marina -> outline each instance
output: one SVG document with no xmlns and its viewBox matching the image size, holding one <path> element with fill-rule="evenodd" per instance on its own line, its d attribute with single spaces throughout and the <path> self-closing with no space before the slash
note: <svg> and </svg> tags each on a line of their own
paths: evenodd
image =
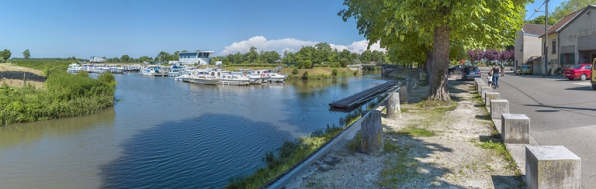
<svg viewBox="0 0 596 189">
<path fill-rule="evenodd" d="M 116 96 L 117 102 L 114 107 L 92 115 L 9 125 L 0 128 L 0 186 L 7 188 L 140 188 L 148 186 L 159 188 L 220 188 L 228 183 L 228 178 L 250 174 L 265 164 L 261 159 L 266 152 L 274 150 L 288 140 L 292 140 L 328 125 L 338 125 L 340 119 L 348 113 L 329 111 L 327 103 L 354 93 L 385 83 L 378 75 L 367 75 L 360 77 L 350 77 L 318 81 L 290 81 L 285 84 L 251 85 L 243 87 L 192 84 L 175 81 L 167 77 L 149 77 L 133 72 L 126 74 L 115 74 L 117 83 Z M 89 75 L 97 78 L 98 73 Z"/>
</svg>

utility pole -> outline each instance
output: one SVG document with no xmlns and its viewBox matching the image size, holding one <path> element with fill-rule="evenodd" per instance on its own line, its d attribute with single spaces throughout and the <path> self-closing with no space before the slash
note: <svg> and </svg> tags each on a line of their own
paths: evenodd
<svg viewBox="0 0 596 189">
<path fill-rule="evenodd" d="M 546 76 L 547 75 L 548 67 L 548 1 L 550 0 L 545 0 L 545 71 L 544 75 Z"/>
</svg>

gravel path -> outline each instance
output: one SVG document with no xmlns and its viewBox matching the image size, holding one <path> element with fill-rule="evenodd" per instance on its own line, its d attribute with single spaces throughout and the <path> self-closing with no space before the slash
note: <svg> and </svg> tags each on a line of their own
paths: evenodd
<svg viewBox="0 0 596 189">
<path fill-rule="evenodd" d="M 384 127 L 384 135 L 386 146 L 385 152 L 377 155 L 367 155 L 349 150 L 345 145 L 339 146 L 314 163 L 305 171 L 291 181 L 285 188 L 522 188 L 524 184 L 521 180 L 509 166 L 503 155 L 497 154 L 495 150 L 481 148 L 481 144 L 490 139 L 493 129 L 492 122 L 486 117 L 487 113 L 483 105 L 477 100 L 473 83 L 455 80 L 455 75 L 450 80 L 450 93 L 453 99 L 457 104 L 455 109 L 438 113 L 419 109 L 414 103 L 425 98 L 428 88 L 424 86 L 419 86 L 410 92 L 409 98 L 410 104 L 402 104 L 402 118 L 395 120 L 382 119 Z M 432 132 L 434 136 L 421 136 L 403 133 L 407 130 L 414 128 L 421 129 Z"/>
</svg>

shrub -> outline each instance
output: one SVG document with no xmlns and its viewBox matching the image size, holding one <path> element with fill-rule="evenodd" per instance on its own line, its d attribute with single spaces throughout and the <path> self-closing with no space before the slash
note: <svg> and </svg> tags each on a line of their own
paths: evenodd
<svg viewBox="0 0 596 189">
<path fill-rule="evenodd" d="M 338 70 L 337 69 L 333 69 L 332 71 L 332 75 L 333 77 L 337 77 L 338 73 Z"/>
<path fill-rule="evenodd" d="M 302 79 L 308 79 L 308 71 L 305 71 L 302 76 Z"/>
<path fill-rule="evenodd" d="M 292 74 L 298 74 L 299 71 L 298 68 L 294 67 L 292 71 Z"/>
<path fill-rule="evenodd" d="M 80 71 L 76 73 L 76 76 L 87 78 L 89 78 L 89 74 L 87 72 L 83 71 Z"/>
</svg>

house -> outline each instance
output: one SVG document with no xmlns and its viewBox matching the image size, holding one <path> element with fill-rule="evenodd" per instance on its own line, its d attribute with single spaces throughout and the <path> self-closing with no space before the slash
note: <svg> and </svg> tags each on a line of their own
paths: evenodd
<svg viewBox="0 0 596 189">
<path fill-rule="evenodd" d="M 560 39 L 559 35 L 563 28 L 584 9 L 572 13 L 562 18 L 549 29 L 547 34 L 548 36 L 548 45 L 546 49 L 548 54 L 547 61 L 548 62 L 547 67 L 551 74 L 554 74 L 555 70 L 561 67 L 559 52 L 560 54 L 560 43 L 557 43 Z M 546 46 L 545 39 L 545 35 L 544 33 L 540 36 L 542 44 L 542 53 L 544 54 L 545 50 L 544 46 Z M 542 74 L 546 73 L 545 66 L 541 63 L 540 67 L 535 67 L 540 70 L 539 73 Z M 561 59 L 576 59 L 572 57 L 571 53 L 568 53 L 570 57 L 564 57 Z M 569 52 L 569 50 L 565 48 L 565 52 Z M 561 53 L 565 56 L 565 53 Z"/>
<path fill-rule="evenodd" d="M 588 6 L 576 12 L 576 14 L 566 23 L 557 30 L 559 45 L 558 63 L 564 67 L 562 68 L 567 68 L 579 63 L 591 63 L 594 58 L 596 58 L 596 5 L 588 5 Z M 590 12 L 594 11 L 594 13 Z"/>
<path fill-rule="evenodd" d="M 108 60 L 107 59 L 96 56 L 91 56 L 89 60 L 89 62 L 94 63 L 104 63 Z"/>
<path fill-rule="evenodd" d="M 198 51 L 196 52 L 181 52 L 179 55 L 179 62 L 181 62 L 185 64 L 194 64 L 205 65 L 209 65 L 211 59 L 210 54 L 214 53 L 214 51 Z"/>
<path fill-rule="evenodd" d="M 516 67 L 522 64 L 527 64 L 532 67 L 536 65 L 532 63 L 536 56 L 541 56 L 541 49 L 540 45 L 542 40 L 539 38 L 540 34 L 543 34 L 545 30 L 545 25 L 537 24 L 531 24 L 527 23 L 522 26 L 521 31 L 517 31 L 517 34 L 515 38 L 514 61 L 514 66 Z M 536 71 L 536 68 L 531 70 Z"/>
</svg>

